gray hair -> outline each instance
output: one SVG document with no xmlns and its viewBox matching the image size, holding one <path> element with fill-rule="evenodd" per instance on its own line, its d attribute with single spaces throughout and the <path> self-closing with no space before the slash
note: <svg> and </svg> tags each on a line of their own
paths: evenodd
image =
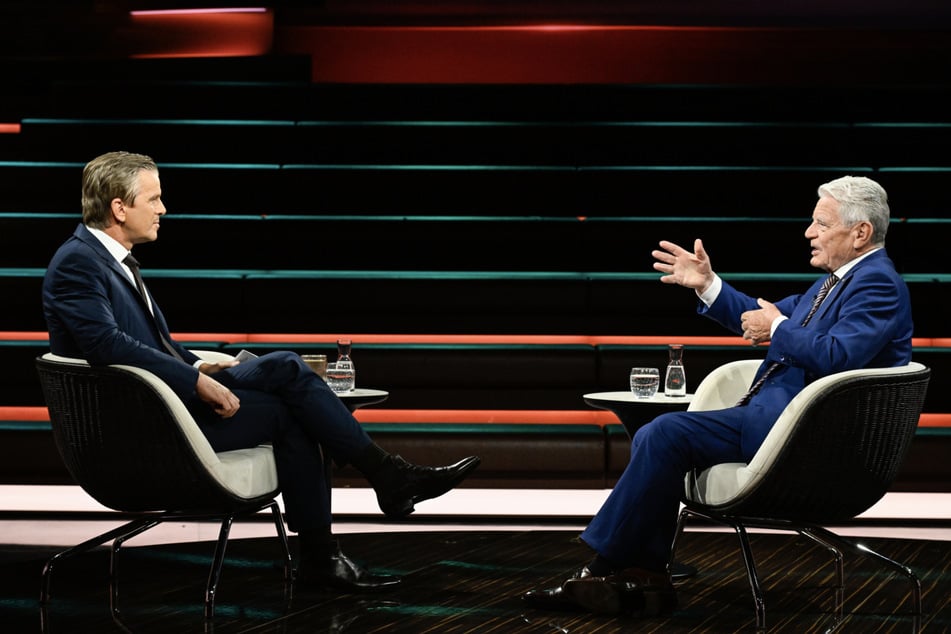
<svg viewBox="0 0 951 634">
<path fill-rule="evenodd" d="M 156 163 L 148 156 L 121 151 L 103 154 L 85 165 L 82 177 L 82 211 L 84 224 L 94 228 L 104 229 L 109 226 L 111 217 L 111 201 L 117 198 L 130 205 L 134 203 L 137 192 L 138 173 L 143 170 L 158 171 Z"/>
<path fill-rule="evenodd" d="M 890 212 L 886 192 L 882 186 L 867 177 L 844 176 L 821 185 L 818 189 L 818 197 L 831 197 L 839 203 L 839 215 L 842 223 L 850 227 L 861 221 L 868 221 L 872 226 L 872 245 L 884 246 L 890 219 Z"/>
</svg>

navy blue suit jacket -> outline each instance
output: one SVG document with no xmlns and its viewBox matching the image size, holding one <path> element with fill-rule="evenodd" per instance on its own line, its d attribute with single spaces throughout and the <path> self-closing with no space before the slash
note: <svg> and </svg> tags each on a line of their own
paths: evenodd
<svg viewBox="0 0 951 634">
<path fill-rule="evenodd" d="M 806 326 L 801 326 L 825 277 L 818 278 L 807 292 L 774 302 L 782 314 L 790 317 L 778 326 L 770 342 L 767 355 L 757 374 L 757 379 L 773 361 L 781 364 L 748 404 L 750 419 L 744 422 L 744 442 L 755 449 L 786 405 L 807 385 L 816 379 L 837 372 L 854 369 L 902 366 L 911 361 L 913 326 L 909 291 L 883 248 L 879 249 L 856 264 L 834 287 L 817 312 Z M 742 334 L 741 313 L 759 308 L 755 298 L 743 294 L 725 282 L 720 295 L 709 308 L 701 304 L 699 311 L 734 332 Z"/>
<path fill-rule="evenodd" d="M 172 342 L 184 362 L 166 353 L 159 338 L 159 331 L 171 342 L 166 321 L 153 297 L 154 319 L 129 276 L 102 244 L 84 225 L 80 224 L 72 236 L 58 250 L 49 264 L 43 283 L 43 308 L 49 332 L 50 348 L 54 354 L 85 359 L 92 365 L 124 364 L 149 370 L 163 380 L 184 400 L 194 396 L 198 370 L 191 366 L 199 358 L 178 344 Z"/>
</svg>

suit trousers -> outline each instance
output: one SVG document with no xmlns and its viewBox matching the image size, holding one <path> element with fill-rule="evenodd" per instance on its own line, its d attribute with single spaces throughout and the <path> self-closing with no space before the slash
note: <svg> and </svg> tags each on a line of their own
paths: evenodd
<svg viewBox="0 0 951 634">
<path fill-rule="evenodd" d="M 240 407 L 234 417 L 223 419 L 215 414 L 207 404 L 195 398 L 187 405 L 213 448 L 217 452 L 253 447 L 263 443 L 272 442 L 289 529 L 295 531 L 326 527 L 331 524 L 329 466 L 325 461 L 331 458 L 339 465 L 344 465 L 368 447 L 372 441 L 347 408 L 318 375 L 313 372 L 295 353 L 276 351 L 212 375 L 215 379 L 232 390 L 240 400 Z"/>
<path fill-rule="evenodd" d="M 583 541 L 618 568 L 638 567 L 660 571 L 668 564 L 686 474 L 693 469 L 705 469 L 715 464 L 730 462 L 748 462 L 754 453 L 744 452 L 743 446 L 759 446 L 765 436 L 755 439 L 743 438 L 744 428 L 749 421 L 766 416 L 775 421 L 779 413 L 769 408 L 752 404 L 723 410 L 665 413 L 639 429 L 632 440 L 630 461 L 610 495 L 581 536 Z"/>
</svg>

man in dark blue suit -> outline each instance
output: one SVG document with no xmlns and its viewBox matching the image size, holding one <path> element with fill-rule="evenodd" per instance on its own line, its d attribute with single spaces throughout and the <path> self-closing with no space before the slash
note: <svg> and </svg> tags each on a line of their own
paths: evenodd
<svg viewBox="0 0 951 634">
<path fill-rule="evenodd" d="M 558 587 L 528 592 L 523 598 L 533 605 L 548 608 L 580 608 L 599 613 L 634 612 L 646 617 L 671 611 L 677 606 L 667 567 L 686 472 L 722 463 L 749 462 L 788 403 L 811 381 L 833 373 L 860 368 L 903 366 L 911 361 L 912 320 L 908 290 L 883 248 L 889 220 L 886 192 L 875 182 L 865 177 L 842 177 L 818 188 L 819 199 L 805 234 L 811 245 L 811 265 L 830 274 L 817 280 L 807 292 L 772 303 L 740 293 L 714 273 L 701 241 L 696 239 L 692 252 L 664 240 L 654 252 L 654 268 L 663 274 L 660 281 L 694 289 L 699 299 L 699 312 L 756 344 L 770 342 L 768 353 L 748 393 L 737 406 L 723 410 L 665 413 L 638 430 L 633 438 L 630 461 L 620 480 L 580 538 L 596 553 L 591 562 Z"/>
<path fill-rule="evenodd" d="M 386 588 L 398 584 L 399 578 L 369 572 L 344 555 L 332 535 L 329 491 L 322 449 L 339 464 L 349 463 L 363 473 L 374 488 L 381 508 L 388 516 L 402 518 L 412 512 L 417 502 L 439 496 L 457 486 L 479 463 L 478 457 L 469 457 L 445 468 L 415 466 L 377 446 L 323 380 L 293 353 L 281 351 L 243 362 L 207 363 L 171 339 L 166 319 L 146 289 L 130 252 L 134 245 L 156 240 L 165 211 L 157 165 L 147 156 L 115 151 L 88 162 L 83 172 L 83 222 L 52 258 L 43 283 L 43 303 L 52 353 L 86 360 L 93 365 L 123 364 L 146 369 L 167 383 L 190 410 L 215 451 L 227 451 L 272 442 L 289 529 L 299 533 L 300 559 L 296 580 L 303 584 L 354 591 Z"/>
</svg>

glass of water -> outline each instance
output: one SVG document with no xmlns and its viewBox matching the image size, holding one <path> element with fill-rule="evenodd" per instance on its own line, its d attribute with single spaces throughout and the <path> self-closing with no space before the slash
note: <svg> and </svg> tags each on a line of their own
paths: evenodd
<svg viewBox="0 0 951 634">
<path fill-rule="evenodd" d="M 355 371 L 350 364 L 340 364 L 336 362 L 327 363 L 326 376 L 326 382 L 333 392 L 338 393 L 344 393 L 352 391 L 355 385 Z"/>
<path fill-rule="evenodd" d="M 653 397 L 658 392 L 659 386 L 659 368 L 635 367 L 631 369 L 630 378 L 631 391 L 637 399 L 647 399 Z"/>
</svg>

